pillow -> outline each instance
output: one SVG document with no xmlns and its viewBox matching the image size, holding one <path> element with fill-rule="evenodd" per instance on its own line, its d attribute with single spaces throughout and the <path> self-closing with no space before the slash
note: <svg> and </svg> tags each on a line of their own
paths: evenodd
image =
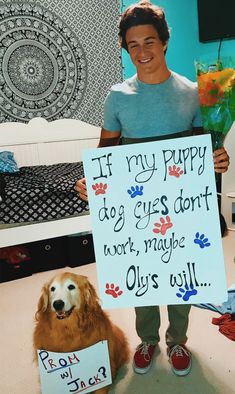
<svg viewBox="0 0 235 394">
<path fill-rule="evenodd" d="M 19 171 L 19 170 L 15 161 L 13 152 L 7 151 L 4 151 L 0 152 L 0 172 L 5 173 L 14 173 Z"/>
</svg>

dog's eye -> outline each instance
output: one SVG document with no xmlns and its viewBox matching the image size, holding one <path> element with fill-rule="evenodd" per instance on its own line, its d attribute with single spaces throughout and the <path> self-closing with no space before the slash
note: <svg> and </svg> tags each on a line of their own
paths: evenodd
<svg viewBox="0 0 235 394">
<path fill-rule="evenodd" d="M 55 287 L 53 285 L 51 288 L 51 292 L 54 292 L 55 291 Z"/>
<path fill-rule="evenodd" d="M 75 289 L 75 286 L 71 284 L 68 286 L 69 291 L 70 290 L 71 290 Z"/>
</svg>

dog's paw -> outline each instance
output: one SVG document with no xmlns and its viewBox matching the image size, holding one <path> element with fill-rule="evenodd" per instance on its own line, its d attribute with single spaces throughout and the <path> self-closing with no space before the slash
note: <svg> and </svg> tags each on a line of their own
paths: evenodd
<svg viewBox="0 0 235 394">
<path fill-rule="evenodd" d="M 116 286 L 112 283 L 110 286 L 107 282 L 106 287 L 105 293 L 112 296 L 114 298 L 116 298 L 122 295 L 123 293 L 124 292 L 119 289 L 119 286 Z"/>
<path fill-rule="evenodd" d="M 143 186 L 139 186 L 137 185 L 135 186 L 131 186 L 131 188 L 127 190 L 128 194 L 132 197 L 130 198 L 135 198 L 137 196 L 142 196 L 143 194 Z"/>
<path fill-rule="evenodd" d="M 93 184 L 92 187 L 95 192 L 95 195 L 104 194 L 106 193 L 106 190 L 108 186 L 106 185 L 108 184 L 99 183 L 95 183 L 97 184 Z"/>
<path fill-rule="evenodd" d="M 169 215 L 168 217 L 167 215 L 165 220 L 162 216 L 160 219 L 160 223 L 154 223 L 154 226 L 158 228 L 154 228 L 153 231 L 155 233 L 161 233 L 161 235 L 165 235 L 166 231 L 174 225 L 172 224 Z"/>
<path fill-rule="evenodd" d="M 206 238 L 204 234 L 202 234 L 200 235 L 198 231 L 195 236 L 194 243 L 199 245 L 202 249 L 206 247 L 209 247 L 211 245 L 209 241 L 208 243 L 208 238 Z"/>
<path fill-rule="evenodd" d="M 184 175 L 183 169 L 182 171 L 180 167 L 176 167 L 176 165 L 172 165 L 174 166 L 169 166 L 169 175 L 172 176 L 176 176 L 174 177 L 179 178 L 183 173 Z"/>
<path fill-rule="evenodd" d="M 185 301 L 188 301 L 191 296 L 193 296 L 197 294 L 197 290 L 195 289 L 193 285 L 190 285 L 190 289 L 188 285 L 185 285 L 185 288 L 179 288 L 179 292 L 181 293 L 176 293 L 176 295 L 178 298 L 182 298 L 184 302 Z"/>
</svg>

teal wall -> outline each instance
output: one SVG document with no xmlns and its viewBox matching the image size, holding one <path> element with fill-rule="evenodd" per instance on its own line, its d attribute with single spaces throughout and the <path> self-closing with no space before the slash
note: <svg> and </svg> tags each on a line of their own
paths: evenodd
<svg viewBox="0 0 235 394">
<path fill-rule="evenodd" d="M 198 33 L 197 4 L 197 0 L 163 0 L 155 1 L 155 0 L 151 2 L 158 5 L 164 9 L 168 23 L 171 29 L 171 36 L 166 57 L 167 59 L 168 67 L 172 70 L 184 75 L 195 82 L 196 77 L 194 64 L 195 60 L 204 58 L 206 56 L 216 60 L 218 52 L 219 41 L 204 43 L 199 42 Z M 235 56 L 235 39 L 231 39 L 222 41 L 221 51 L 220 53 L 221 57 L 226 56 Z M 124 50 L 123 52 L 124 78 L 126 79 L 135 73 L 135 69 L 131 63 L 128 55 Z M 124 8 L 136 1 L 125 0 L 123 2 Z"/>
</svg>

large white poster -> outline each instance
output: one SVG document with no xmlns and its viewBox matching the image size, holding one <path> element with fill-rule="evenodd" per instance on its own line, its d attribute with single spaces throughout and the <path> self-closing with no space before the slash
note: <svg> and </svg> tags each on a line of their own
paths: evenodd
<svg viewBox="0 0 235 394">
<path fill-rule="evenodd" d="M 114 308 L 166 304 L 203 303 L 208 302 L 219 303 L 225 300 L 227 295 L 222 246 L 211 144 L 210 135 L 204 135 L 177 139 L 88 150 L 84 151 L 83 160 L 88 192 L 100 293 L 104 308 Z"/>
</svg>

